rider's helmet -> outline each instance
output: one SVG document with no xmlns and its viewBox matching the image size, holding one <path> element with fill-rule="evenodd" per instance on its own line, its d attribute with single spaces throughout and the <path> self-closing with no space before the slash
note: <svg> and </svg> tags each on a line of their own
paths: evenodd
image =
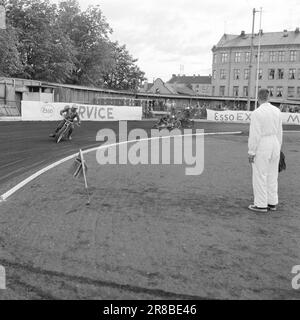
<svg viewBox="0 0 300 320">
<path fill-rule="evenodd" d="M 76 112 L 78 110 L 78 106 L 75 104 L 73 104 L 71 108 L 72 113 L 73 112 Z"/>
</svg>

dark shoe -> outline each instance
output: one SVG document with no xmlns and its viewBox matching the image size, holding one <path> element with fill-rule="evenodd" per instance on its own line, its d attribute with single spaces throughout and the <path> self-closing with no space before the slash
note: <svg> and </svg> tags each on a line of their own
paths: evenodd
<svg viewBox="0 0 300 320">
<path fill-rule="evenodd" d="M 266 213 L 268 212 L 268 208 L 264 208 L 255 206 L 256 205 L 250 205 L 248 208 L 249 210 L 258 212 L 262 212 Z"/>
<path fill-rule="evenodd" d="M 268 209 L 271 211 L 277 211 L 277 206 L 275 205 L 268 205 Z"/>
<path fill-rule="evenodd" d="M 49 137 L 55 137 L 55 134 L 50 134 Z"/>
</svg>

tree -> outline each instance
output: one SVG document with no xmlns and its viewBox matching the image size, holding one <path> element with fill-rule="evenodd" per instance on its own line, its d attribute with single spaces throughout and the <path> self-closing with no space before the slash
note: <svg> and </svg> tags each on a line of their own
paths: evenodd
<svg viewBox="0 0 300 320">
<path fill-rule="evenodd" d="M 100 85 L 103 83 L 102 78 L 102 74 L 108 69 L 111 62 L 111 49 L 109 35 L 113 32 L 101 11 L 99 6 L 89 6 L 87 10 L 81 13 L 77 0 L 68 0 L 60 3 L 59 8 L 59 25 L 63 32 L 68 35 L 76 49 L 76 59 L 74 72 L 69 79 L 69 82 L 77 84 L 85 84 Z"/>
<path fill-rule="evenodd" d="M 48 0 L 6 0 L 5 4 L 7 19 L 11 27 L 10 36 L 1 40 L 6 44 L 2 48 L 1 60 L 2 64 L 1 72 L 11 76 L 17 75 L 24 78 L 56 82 L 90 85 L 118 89 L 135 90 L 144 76 L 136 64 L 137 60 L 133 59 L 125 47 L 111 41 L 109 37 L 112 31 L 99 6 L 89 6 L 86 11 L 81 11 L 77 0 L 63 0 L 57 5 L 52 3 Z M 12 60 L 10 65 L 6 63 L 11 54 Z"/>
<path fill-rule="evenodd" d="M 0 30 L 0 76 L 17 76 L 23 72 L 23 66 L 21 62 L 20 55 L 18 49 L 18 41 L 17 36 L 13 28 L 8 24 L 6 30 Z"/>
<path fill-rule="evenodd" d="M 137 60 L 132 57 L 127 50 L 125 45 L 121 46 L 116 42 L 112 44 L 113 52 L 113 63 L 109 71 L 103 77 L 105 86 L 112 89 L 133 90 L 137 90 L 141 82 L 145 80 L 144 74 L 139 68 L 136 64 Z"/>
<path fill-rule="evenodd" d="M 14 28 L 18 36 L 19 44 L 18 49 L 24 69 L 22 76 L 26 78 L 51 81 L 65 81 L 72 72 L 74 68 L 74 49 L 71 42 L 56 25 L 55 21 L 57 17 L 56 5 L 52 4 L 47 0 L 42 1 L 36 0 L 9 0 L 6 7 L 7 17 Z"/>
</svg>

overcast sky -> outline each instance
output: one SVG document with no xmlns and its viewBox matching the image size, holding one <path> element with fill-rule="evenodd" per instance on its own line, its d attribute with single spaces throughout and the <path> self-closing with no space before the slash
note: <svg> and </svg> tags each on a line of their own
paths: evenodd
<svg viewBox="0 0 300 320">
<path fill-rule="evenodd" d="M 281 31 L 285 29 L 293 30 L 300 25 L 300 0 L 205 0 L 79 0 L 82 10 L 90 4 L 94 5 L 99 4 L 105 17 L 113 30 L 112 40 L 118 40 L 120 44 L 126 44 L 129 51 L 138 61 L 139 66 L 145 73 L 150 83 L 153 79 L 160 78 L 164 81 L 169 80 L 173 74 L 180 74 L 180 65 L 184 66 L 184 74 L 189 75 L 197 74 L 206 75 L 211 74 L 211 64 L 212 58 L 211 49 L 219 40 L 224 33 L 239 34 L 241 30 L 251 33 L 252 17 L 252 8 L 258 9 L 263 8 L 262 21 L 262 28 L 264 32 Z M 259 28 L 259 13 L 256 13 L 256 33 Z"/>
</svg>

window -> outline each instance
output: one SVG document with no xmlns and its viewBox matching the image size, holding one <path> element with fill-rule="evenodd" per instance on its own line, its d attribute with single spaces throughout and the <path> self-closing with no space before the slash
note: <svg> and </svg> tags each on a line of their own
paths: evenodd
<svg viewBox="0 0 300 320">
<path fill-rule="evenodd" d="M 284 69 L 278 69 L 278 79 L 284 79 Z"/>
<path fill-rule="evenodd" d="M 258 86 L 257 89 L 255 85 L 254 90 L 255 94 L 257 90 L 257 93 L 261 88 L 261 86 Z"/>
<path fill-rule="evenodd" d="M 240 78 L 240 69 L 234 69 L 234 75 L 233 73 L 234 80 L 239 80 Z"/>
<path fill-rule="evenodd" d="M 295 87 L 288 87 L 288 97 L 294 97 L 295 93 Z"/>
<path fill-rule="evenodd" d="M 216 95 L 215 94 L 215 86 L 212 86 L 212 96 Z"/>
<path fill-rule="evenodd" d="M 282 97 L 283 95 L 283 87 L 277 87 L 276 96 L 278 97 Z"/>
<path fill-rule="evenodd" d="M 220 96 L 224 96 L 225 94 L 225 86 L 220 86 L 219 93 Z"/>
<path fill-rule="evenodd" d="M 276 60 L 276 52 L 275 51 L 271 51 L 269 54 L 269 61 L 271 62 L 275 62 Z"/>
<path fill-rule="evenodd" d="M 239 87 L 238 86 L 234 86 L 233 89 L 233 96 L 238 96 L 239 94 Z"/>
<path fill-rule="evenodd" d="M 228 62 L 228 53 L 222 53 L 221 56 L 221 62 L 224 63 Z"/>
<path fill-rule="evenodd" d="M 246 97 L 248 96 L 248 86 L 244 86 L 243 89 L 243 96 Z"/>
<path fill-rule="evenodd" d="M 214 64 L 217 63 L 217 54 L 215 54 L 217 53 L 213 54 L 213 62 Z"/>
<path fill-rule="evenodd" d="M 246 52 L 245 55 L 245 62 L 248 63 L 250 62 L 250 52 Z"/>
<path fill-rule="evenodd" d="M 300 69 L 298 69 L 298 80 L 300 80 Z"/>
<path fill-rule="evenodd" d="M 267 88 L 269 92 L 269 96 L 272 97 L 274 96 L 274 87 L 267 87 Z"/>
<path fill-rule="evenodd" d="M 216 77 L 216 70 L 213 70 L 213 78 L 215 81 Z"/>
<path fill-rule="evenodd" d="M 297 97 L 300 98 L 300 87 L 297 87 Z"/>
<path fill-rule="evenodd" d="M 285 52 L 283 51 L 279 51 L 278 56 L 278 60 L 279 62 L 283 62 L 285 59 L 284 60 L 285 54 Z"/>
<path fill-rule="evenodd" d="M 39 92 L 40 90 L 40 88 L 36 86 L 35 88 L 35 86 L 31 86 L 30 88 L 29 86 L 29 92 Z"/>
<path fill-rule="evenodd" d="M 241 60 L 241 53 L 240 52 L 236 52 L 234 56 L 234 61 L 235 63 L 239 63 Z"/>
<path fill-rule="evenodd" d="M 260 52 L 260 62 L 262 62 L 264 57 L 264 54 L 261 50 Z M 255 57 L 257 61 L 258 58 L 258 52 L 256 52 Z"/>
<path fill-rule="evenodd" d="M 258 72 L 258 78 L 260 81 L 263 77 L 262 69 L 259 69 Z"/>
<path fill-rule="evenodd" d="M 248 80 L 249 78 L 249 69 L 244 69 L 244 80 Z"/>
<path fill-rule="evenodd" d="M 220 79 L 224 80 L 225 78 L 226 80 L 226 70 L 225 69 L 221 69 L 220 72 Z"/>
<path fill-rule="evenodd" d="M 296 75 L 296 69 L 292 68 L 294 69 L 289 69 L 289 78 L 290 80 L 294 80 Z"/>
<path fill-rule="evenodd" d="M 296 61 L 297 55 L 297 54 L 296 50 L 291 50 L 290 53 L 290 61 L 292 62 Z"/>
<path fill-rule="evenodd" d="M 268 79 L 270 80 L 274 80 L 275 78 L 275 69 L 269 69 L 268 74 Z"/>
</svg>

